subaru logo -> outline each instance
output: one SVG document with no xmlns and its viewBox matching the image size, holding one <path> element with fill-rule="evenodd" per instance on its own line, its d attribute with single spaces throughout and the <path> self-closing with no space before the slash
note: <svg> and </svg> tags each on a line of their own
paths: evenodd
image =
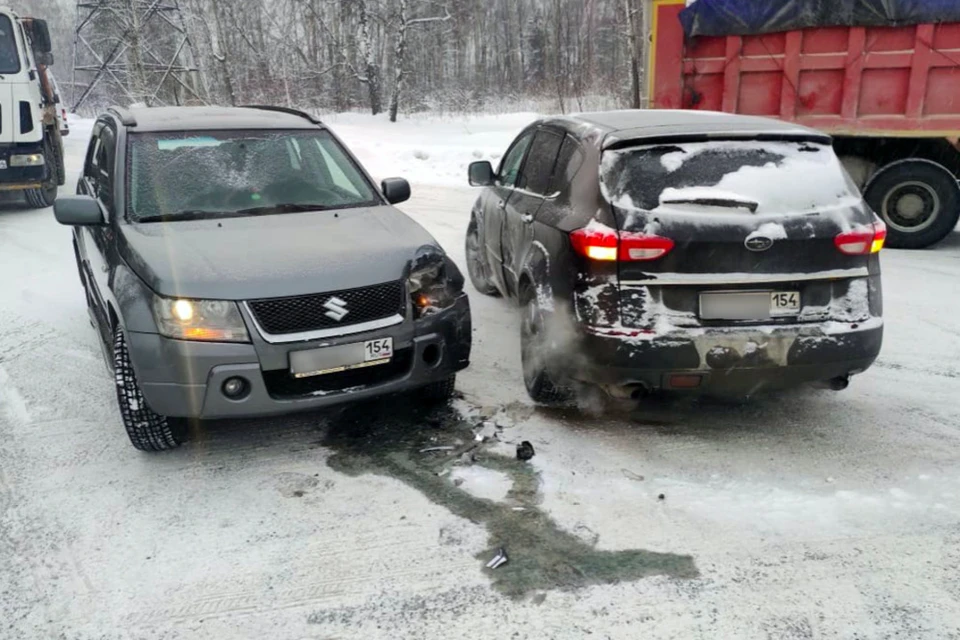
<svg viewBox="0 0 960 640">
<path fill-rule="evenodd" d="M 753 235 L 746 239 L 745 245 L 748 250 L 755 252 L 762 252 L 768 250 L 773 246 L 774 242 L 771 238 L 765 236 Z"/>
<path fill-rule="evenodd" d="M 322 306 L 327 310 L 326 317 L 339 322 L 349 313 L 346 301 L 345 301 L 335 296 L 327 300 Z"/>
</svg>

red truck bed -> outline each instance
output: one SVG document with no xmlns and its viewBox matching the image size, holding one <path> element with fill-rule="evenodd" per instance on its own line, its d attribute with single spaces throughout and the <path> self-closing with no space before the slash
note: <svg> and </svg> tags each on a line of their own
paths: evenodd
<svg viewBox="0 0 960 640">
<path fill-rule="evenodd" d="M 755 36 L 703 37 L 687 42 L 677 16 L 684 7 L 684 0 L 654 0 L 649 65 L 650 107 L 696 109 L 775 117 L 809 126 L 834 134 L 953 138 L 960 136 L 960 23 L 930 24 L 898 28 L 818 28 Z"/>
</svg>

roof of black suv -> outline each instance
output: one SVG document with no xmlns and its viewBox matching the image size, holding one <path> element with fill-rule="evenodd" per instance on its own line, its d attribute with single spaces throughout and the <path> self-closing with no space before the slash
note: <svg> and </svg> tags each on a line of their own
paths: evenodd
<svg viewBox="0 0 960 640">
<path fill-rule="evenodd" d="M 626 110 L 577 114 L 548 120 L 572 131 L 580 129 L 586 125 L 603 133 L 603 147 L 608 147 L 619 142 L 638 139 L 698 135 L 780 135 L 829 142 L 831 137 L 819 131 L 791 123 L 769 118 L 735 115 L 721 112 L 686 110 L 651 109 L 647 110 Z"/>
<path fill-rule="evenodd" d="M 133 127 L 139 132 L 149 132 L 203 130 L 272 129 L 316 129 L 320 122 L 304 113 L 276 108 L 228 107 L 142 107 L 125 109 L 114 107 L 109 109 L 128 126 Z"/>
</svg>

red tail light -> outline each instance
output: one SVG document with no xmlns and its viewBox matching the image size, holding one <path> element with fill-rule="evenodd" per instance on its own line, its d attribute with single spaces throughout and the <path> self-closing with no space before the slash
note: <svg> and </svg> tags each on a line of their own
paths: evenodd
<svg viewBox="0 0 960 640">
<path fill-rule="evenodd" d="M 884 222 L 875 222 L 869 227 L 839 234 L 835 239 L 835 246 L 843 253 L 849 255 L 868 255 L 880 252 L 884 245 L 888 233 Z"/>
<path fill-rule="evenodd" d="M 578 254 L 596 261 L 647 261 L 659 259 L 671 251 L 674 246 L 674 241 L 663 237 L 631 232 L 620 232 L 610 229 L 588 227 L 574 231 L 570 235 L 572 246 Z"/>
</svg>

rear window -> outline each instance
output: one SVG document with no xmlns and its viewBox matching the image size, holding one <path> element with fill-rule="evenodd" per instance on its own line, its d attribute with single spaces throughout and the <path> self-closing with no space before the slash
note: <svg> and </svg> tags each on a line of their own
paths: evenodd
<svg viewBox="0 0 960 640">
<path fill-rule="evenodd" d="M 638 147 L 605 152 L 601 169 L 603 195 L 614 206 L 624 210 L 663 211 L 700 211 L 749 210 L 759 214 L 782 214 L 813 211 L 854 204 L 860 199 L 859 193 L 840 163 L 831 146 L 807 142 L 715 141 L 703 143 L 685 143 Z"/>
</svg>

